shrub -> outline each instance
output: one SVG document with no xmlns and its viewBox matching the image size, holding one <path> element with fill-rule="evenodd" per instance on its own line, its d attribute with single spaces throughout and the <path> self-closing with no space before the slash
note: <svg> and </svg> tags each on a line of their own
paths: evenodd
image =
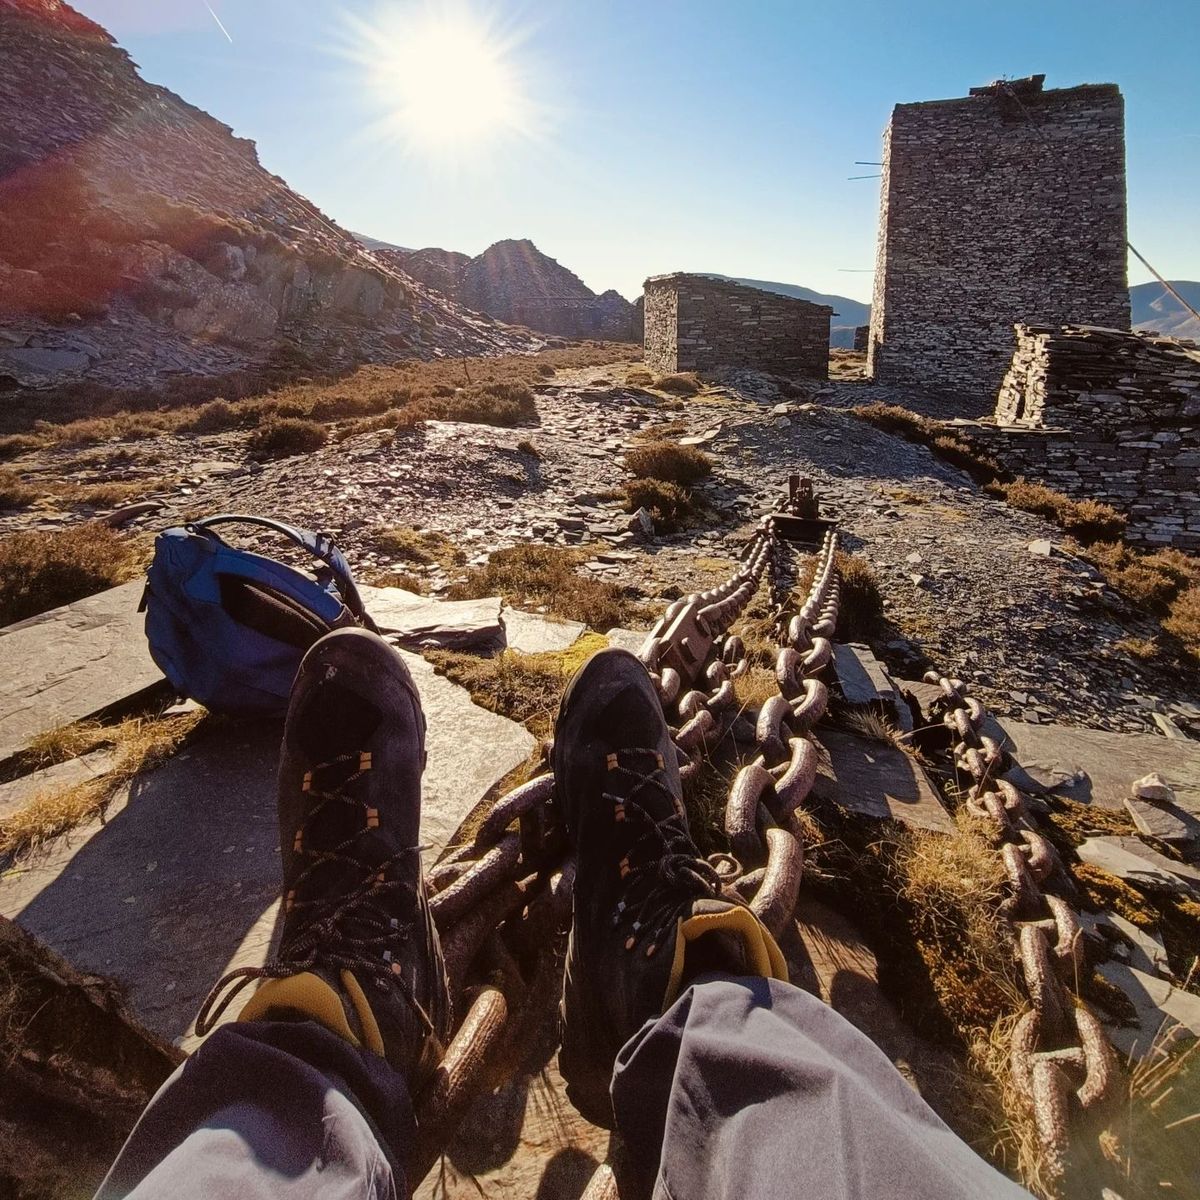
<svg viewBox="0 0 1200 1200">
<path fill-rule="evenodd" d="M 471 569 L 465 580 L 449 589 L 450 599 L 470 599 L 500 594 L 508 603 L 543 605 L 550 611 L 566 619 L 582 621 L 590 627 L 602 632 L 636 618 L 638 610 L 620 587 L 611 582 L 577 574 L 576 568 L 587 556 L 586 552 L 538 545 L 520 545 L 496 551 L 484 567 Z"/>
<path fill-rule="evenodd" d="M 1181 642 L 1191 655 L 1200 659 L 1200 585 L 1194 585 L 1178 595 L 1171 603 L 1169 615 L 1163 623 L 1164 628 Z"/>
<path fill-rule="evenodd" d="M 250 456 L 258 459 L 287 456 L 311 452 L 321 448 L 326 443 L 326 428 L 316 421 L 288 418 L 272 418 L 260 424 L 251 436 L 247 444 L 247 450 Z"/>
<path fill-rule="evenodd" d="M 881 595 L 876 577 L 868 561 L 862 557 L 839 551 L 836 556 L 836 566 L 841 579 L 840 602 L 836 633 L 838 640 L 843 642 L 869 640 L 874 633 L 883 611 Z"/>
<path fill-rule="evenodd" d="M 698 512 L 698 506 L 690 492 L 674 483 L 655 479 L 640 478 L 624 483 L 620 490 L 626 512 L 632 513 L 643 507 L 651 514 L 657 530 L 668 533 L 676 531 Z"/>
<path fill-rule="evenodd" d="M 137 562 L 130 544 L 107 526 L 90 523 L 55 532 L 22 532 L 0 539 L 0 625 L 7 625 L 72 602 L 125 581 L 136 572 Z"/>
<path fill-rule="evenodd" d="M 694 447 L 684 446 L 668 441 L 648 441 L 633 447 L 625 453 L 624 464 L 636 476 L 643 479 L 651 479 L 680 484 L 690 484 L 712 473 L 712 460 L 708 455 Z"/>
<path fill-rule="evenodd" d="M 225 399 L 219 398 L 198 407 L 192 415 L 181 422 L 179 428 L 183 432 L 205 433 L 222 431 L 235 428 L 242 423 L 242 415 L 237 408 Z"/>
<path fill-rule="evenodd" d="M 26 507 L 38 496 L 37 491 L 26 483 L 16 472 L 6 469 L 0 469 L 0 509 L 10 509 Z"/>
<path fill-rule="evenodd" d="M 1001 496 L 1014 507 L 1046 517 L 1085 544 L 1101 541 L 1109 542 L 1122 536 L 1126 526 L 1126 518 L 1112 507 L 1091 499 L 1075 500 L 1049 487 L 1019 477 L 1010 483 L 992 483 L 985 489 L 991 494 Z"/>
<path fill-rule="evenodd" d="M 0 460 L 6 460 L 40 448 L 44 443 L 42 438 L 23 434 L 14 434 L 0 437 Z"/>
<path fill-rule="evenodd" d="M 696 395 L 701 389 L 702 385 L 696 374 L 691 372 L 669 374 L 658 379 L 654 386 L 659 390 L 682 396 Z"/>
<path fill-rule="evenodd" d="M 1200 586 L 1200 560 L 1173 549 L 1164 549 L 1140 556 L 1119 542 L 1101 542 L 1090 547 L 1084 555 L 1098 568 L 1113 587 L 1128 599 L 1152 611 L 1164 613 L 1176 596 L 1189 587 Z"/>
</svg>

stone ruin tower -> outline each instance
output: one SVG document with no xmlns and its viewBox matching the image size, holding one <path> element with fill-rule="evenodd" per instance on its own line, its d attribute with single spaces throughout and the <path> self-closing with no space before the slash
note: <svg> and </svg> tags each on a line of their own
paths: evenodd
<svg viewBox="0 0 1200 1200">
<path fill-rule="evenodd" d="M 896 105 L 884 137 L 881 209 L 867 367 L 876 382 L 953 390 L 976 399 L 994 399 L 1013 352 L 1015 323 L 1101 325 L 1128 330 L 1131 321 L 1126 268 L 1126 199 L 1123 98 L 1113 83 L 1043 91 L 1044 75 L 972 89 L 967 98 Z"/>
</svg>

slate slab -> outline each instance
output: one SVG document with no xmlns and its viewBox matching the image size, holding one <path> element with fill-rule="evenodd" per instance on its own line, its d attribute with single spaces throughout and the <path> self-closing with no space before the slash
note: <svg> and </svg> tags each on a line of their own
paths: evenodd
<svg viewBox="0 0 1200 1200">
<path fill-rule="evenodd" d="M 1168 858 L 1133 837 L 1106 836 L 1089 838 L 1076 847 L 1076 852 L 1082 861 L 1100 868 L 1134 885 L 1141 885 L 1179 892 L 1200 891 L 1200 869 Z"/>
<path fill-rule="evenodd" d="M 997 721 L 1006 738 L 1005 745 L 1012 751 L 1025 772 L 1045 790 L 1113 810 L 1122 810 L 1132 783 L 1151 771 L 1159 772 L 1175 792 L 1179 806 L 1200 815 L 1200 743 L 1169 739 L 1153 734 L 1133 734 L 1090 730 L 1054 725 L 1035 725 L 1003 717 Z"/>
<path fill-rule="evenodd" d="M 143 629 L 143 618 L 137 611 L 144 583 L 136 581 L 0 629 L 0 761 L 27 747 L 36 734 L 92 716 L 113 705 L 130 699 L 162 682 L 163 676 L 150 658 Z"/>
<path fill-rule="evenodd" d="M 820 765 L 814 789 L 819 798 L 829 800 L 854 813 L 876 819 L 894 819 L 918 828 L 950 833 L 957 827 L 943 806 L 936 790 L 919 764 L 899 748 L 840 730 L 822 728 L 816 738 L 828 757 Z"/>
<path fill-rule="evenodd" d="M 1184 847 L 1193 843 L 1200 837 L 1200 820 L 1173 804 L 1159 804 L 1137 799 L 1126 799 L 1124 804 L 1139 832 L 1166 842 Z"/>
<path fill-rule="evenodd" d="M 1166 1041 L 1174 1047 L 1200 1036 L 1200 997 L 1132 966 L 1109 960 L 1096 968 L 1104 978 L 1125 993 L 1136 1009 L 1137 1021 L 1134 1026 L 1109 1024 L 1108 1031 L 1115 1046 L 1134 1061 L 1140 1061 L 1148 1057 L 1156 1044 Z"/>
<path fill-rule="evenodd" d="M 844 702 L 849 705 L 882 707 L 887 717 L 895 723 L 902 732 L 910 732 L 913 727 L 911 712 L 885 668 L 866 645 L 835 643 L 833 648 L 835 672 Z"/>
<path fill-rule="evenodd" d="M 275 776 L 281 728 L 279 722 L 224 722 L 158 769 L 139 777 L 113 800 L 105 822 L 94 821 L 0 878 L 0 910 L 81 969 L 110 975 L 129 987 L 133 1009 L 151 1029 L 188 1047 L 192 1020 L 209 988 L 228 968 L 261 964 L 269 954 L 275 930 L 280 881 L 275 806 Z M 483 793 L 532 752 L 535 741 L 523 727 L 476 706 L 464 690 L 440 676 L 417 655 L 406 654 L 429 722 L 422 827 L 426 862 L 430 863 Z"/>
<path fill-rule="evenodd" d="M 500 619 L 501 601 L 499 597 L 459 601 L 443 601 L 423 596 L 398 588 L 379 588 L 364 586 L 359 589 L 367 610 L 383 634 L 399 644 L 413 646 L 421 645 L 463 650 L 504 646 L 504 629 Z"/>
<path fill-rule="evenodd" d="M 501 613 L 507 647 L 518 652 L 527 654 L 562 651 L 568 649 L 586 630 L 586 625 L 580 622 L 566 621 L 540 614 L 529 613 L 506 606 Z"/>
<path fill-rule="evenodd" d="M 639 631 L 616 627 L 608 631 L 605 635 L 610 647 L 620 648 L 636 654 L 644 643 L 648 635 L 647 631 Z"/>
</svg>

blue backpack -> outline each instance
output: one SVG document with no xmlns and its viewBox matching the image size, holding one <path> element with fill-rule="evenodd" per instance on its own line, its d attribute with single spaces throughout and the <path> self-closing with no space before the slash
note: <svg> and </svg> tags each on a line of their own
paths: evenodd
<svg viewBox="0 0 1200 1200">
<path fill-rule="evenodd" d="M 375 630 L 352 579 L 348 563 L 327 535 L 315 534 L 261 517 L 224 513 L 158 534 L 142 603 L 151 657 L 177 690 L 211 710 L 244 715 L 284 715 L 290 691 L 304 653 L 319 638 L 335 628 L 358 625 Z M 315 580 L 310 575 L 260 554 L 230 546 L 212 530 L 215 525 L 234 522 L 262 526 L 282 535 L 323 562 Z"/>
</svg>

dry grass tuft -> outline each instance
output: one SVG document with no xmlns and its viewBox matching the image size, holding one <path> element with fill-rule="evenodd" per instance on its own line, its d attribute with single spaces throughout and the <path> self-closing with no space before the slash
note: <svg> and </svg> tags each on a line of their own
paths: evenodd
<svg viewBox="0 0 1200 1200">
<path fill-rule="evenodd" d="M 506 650 L 493 657 L 482 657 L 460 652 L 435 650 L 425 655 L 439 672 L 466 689 L 480 706 L 524 724 L 539 740 L 549 737 L 562 693 L 573 674 L 591 655 L 607 646 L 607 641 L 599 634 L 587 633 L 565 651 L 527 654 Z"/>
<path fill-rule="evenodd" d="M 680 396 L 691 396 L 697 394 L 702 388 L 702 384 L 695 372 L 680 372 L 666 375 L 658 378 L 654 384 L 655 389 Z"/>
<path fill-rule="evenodd" d="M 537 446 L 531 440 L 523 439 L 517 443 L 516 448 L 517 452 L 528 455 L 536 460 L 541 461 L 543 456 Z"/>
<path fill-rule="evenodd" d="M 838 550 L 836 558 L 837 569 L 841 578 L 840 603 L 837 626 L 837 639 L 844 642 L 870 640 L 882 616 L 882 598 L 877 579 L 868 561 L 863 557 Z"/>
<path fill-rule="evenodd" d="M 577 574 L 577 567 L 591 555 L 589 551 L 532 545 L 521 545 L 496 551 L 485 566 L 471 569 L 464 580 L 450 588 L 449 599 L 470 599 L 500 594 L 509 603 L 519 606 L 543 606 L 552 613 L 565 619 L 580 621 L 599 632 L 637 620 L 642 615 L 639 606 L 615 583 Z"/>
<path fill-rule="evenodd" d="M 1171 602 L 1169 615 L 1163 624 L 1164 629 L 1178 639 L 1193 658 L 1200 659 L 1200 585 L 1192 585 L 1189 589 L 1178 596 Z"/>
<path fill-rule="evenodd" d="M 692 446 L 685 446 L 665 440 L 643 442 L 627 450 L 624 456 L 624 464 L 635 477 L 646 479 L 651 479 L 683 485 L 691 484 L 712 474 L 713 461 L 710 456 Z"/>
<path fill-rule="evenodd" d="M 438 531 L 417 529 L 411 526 L 395 526 L 374 531 L 371 535 L 372 543 L 379 551 L 404 562 L 422 566 L 437 564 L 448 570 L 465 562 L 466 555 L 447 534 Z"/>
<path fill-rule="evenodd" d="M 31 504 L 39 495 L 37 489 L 33 488 L 17 473 L 8 469 L 0 469 L 0 509 L 15 509 L 24 508 Z"/>
<path fill-rule="evenodd" d="M 701 509 L 690 492 L 676 484 L 653 479 L 639 478 L 623 483 L 619 489 L 625 512 L 632 513 L 643 507 L 651 514 L 657 531 L 667 533 L 673 532 L 686 525 Z"/>
<path fill-rule="evenodd" d="M 627 372 L 626 377 L 626 383 L 631 386 L 636 387 L 648 387 L 653 384 L 654 378 L 653 373 L 643 367 L 636 367 Z"/>
<path fill-rule="evenodd" d="M 261 459 L 283 457 L 312 452 L 325 446 L 327 435 L 325 426 L 315 421 L 294 417 L 272 417 L 258 426 L 247 441 L 247 452 L 252 458 Z"/>
<path fill-rule="evenodd" d="M 75 601 L 133 578 L 141 565 L 133 544 L 108 527 L 100 524 L 88 523 L 60 531 L 16 533 L 0 539 L 0 627 Z"/>
<path fill-rule="evenodd" d="M 1126 517 L 1110 506 L 1091 499 L 1075 500 L 1049 487 L 1019 477 L 1011 482 L 993 482 L 986 485 L 984 490 L 1005 499 L 1013 507 L 1046 517 L 1084 544 L 1117 539 L 1123 535 L 1127 524 Z"/>
<path fill-rule="evenodd" d="M 1125 637 L 1114 642 L 1114 648 L 1141 662 L 1149 662 L 1158 657 L 1161 648 L 1158 642 L 1152 638 Z"/>
<path fill-rule="evenodd" d="M 97 749 L 110 748 L 117 754 L 112 768 L 104 775 L 37 795 L 20 810 L 0 822 L 0 854 L 17 856 L 27 854 L 103 811 L 119 789 L 141 773 L 154 768 L 171 756 L 208 715 L 203 711 L 166 717 L 130 717 L 113 726 L 101 726 L 91 722 L 67 727 L 42 735 L 31 748 L 32 761 L 45 765 Z"/>
</svg>

